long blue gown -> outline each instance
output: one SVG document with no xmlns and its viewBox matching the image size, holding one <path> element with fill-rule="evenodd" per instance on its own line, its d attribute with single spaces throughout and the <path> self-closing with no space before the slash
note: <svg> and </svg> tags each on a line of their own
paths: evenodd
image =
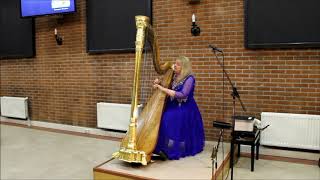
<svg viewBox="0 0 320 180">
<path fill-rule="evenodd" d="M 176 91 L 175 97 L 168 97 L 162 117 L 159 131 L 159 135 L 157 144 L 154 152 L 157 153 L 161 151 L 167 155 L 168 159 L 176 160 L 182 157 L 188 156 L 192 156 L 202 151 L 204 146 L 204 141 L 205 139 L 202 118 L 199 110 L 194 98 L 194 94 L 195 80 L 194 76 L 190 75 L 183 80 L 178 83 L 177 84 L 174 80 L 172 84 L 172 89 Z"/>
</svg>

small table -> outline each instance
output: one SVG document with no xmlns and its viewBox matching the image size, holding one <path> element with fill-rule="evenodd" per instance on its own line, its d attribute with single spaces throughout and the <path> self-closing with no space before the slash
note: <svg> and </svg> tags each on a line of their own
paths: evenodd
<svg viewBox="0 0 320 180">
<path fill-rule="evenodd" d="M 236 144 L 238 144 L 238 152 L 237 156 L 240 157 L 240 148 L 241 144 L 244 145 L 250 145 L 251 147 L 251 171 L 254 171 L 254 158 L 255 148 L 256 150 L 256 157 L 257 161 L 259 158 L 259 154 L 260 138 L 260 130 L 256 129 L 255 130 L 251 132 L 245 131 L 234 131 L 235 134 L 234 139 L 235 137 L 234 142 Z"/>
</svg>

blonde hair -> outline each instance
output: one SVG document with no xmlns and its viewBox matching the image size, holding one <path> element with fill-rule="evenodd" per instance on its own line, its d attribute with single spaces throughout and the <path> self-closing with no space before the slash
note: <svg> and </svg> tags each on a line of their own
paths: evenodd
<svg viewBox="0 0 320 180">
<path fill-rule="evenodd" d="M 182 65 L 180 76 L 175 80 L 178 82 L 182 80 L 192 73 L 192 67 L 191 62 L 188 57 L 182 56 L 181 56 L 176 59 L 179 60 L 180 60 Z"/>
</svg>

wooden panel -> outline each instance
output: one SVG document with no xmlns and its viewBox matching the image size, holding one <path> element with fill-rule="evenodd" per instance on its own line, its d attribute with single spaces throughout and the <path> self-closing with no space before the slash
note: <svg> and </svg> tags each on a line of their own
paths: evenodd
<svg viewBox="0 0 320 180">
<path fill-rule="evenodd" d="M 124 177 L 119 175 L 109 174 L 105 172 L 104 173 L 102 172 L 98 172 L 94 171 L 94 180 L 103 180 L 110 179 L 125 180 L 131 180 L 136 178 L 134 178 Z"/>
</svg>

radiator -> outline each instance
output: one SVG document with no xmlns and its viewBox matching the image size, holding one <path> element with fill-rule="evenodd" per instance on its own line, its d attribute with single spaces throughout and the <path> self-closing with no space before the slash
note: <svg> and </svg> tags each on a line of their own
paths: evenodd
<svg viewBox="0 0 320 180">
<path fill-rule="evenodd" d="M 284 147 L 315 150 L 320 150 L 320 115 L 296 114 L 283 113 L 279 113 L 263 112 L 261 115 L 262 128 L 267 125 L 271 125 L 261 133 L 261 144 L 264 145 Z"/>
<path fill-rule="evenodd" d="M 127 132 L 130 121 L 130 117 L 131 105 L 129 104 L 124 104 L 110 103 L 100 102 L 98 103 L 97 104 L 97 127 L 107 129 L 126 131 Z M 138 108 L 140 113 L 143 105 L 139 105 Z"/>
<path fill-rule="evenodd" d="M 8 117 L 24 119 L 28 119 L 28 98 L 26 97 L 10 97 L 2 96 L 4 97 L 0 97 L 1 105 L 1 116 Z"/>
</svg>

